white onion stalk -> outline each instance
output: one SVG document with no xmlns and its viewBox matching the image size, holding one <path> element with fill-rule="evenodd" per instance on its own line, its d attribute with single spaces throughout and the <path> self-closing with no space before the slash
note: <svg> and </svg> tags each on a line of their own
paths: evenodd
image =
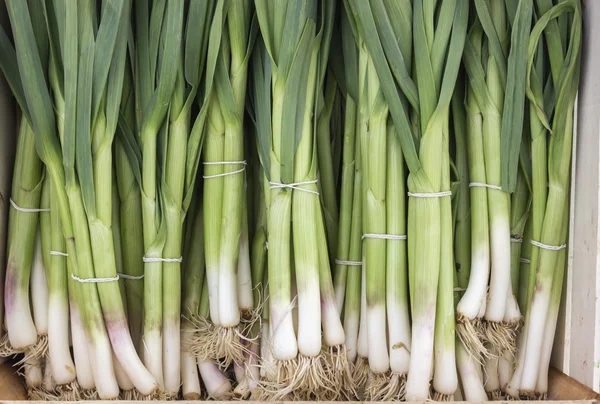
<svg viewBox="0 0 600 404">
<path fill-rule="evenodd" d="M 361 320 L 362 276 L 363 270 L 361 265 L 348 267 L 346 286 L 344 309 L 344 329 L 346 338 L 344 342 L 349 362 L 354 363 L 358 354 L 358 350 L 359 332 Z M 362 168 L 360 142 L 361 142 L 360 136 L 355 136 L 354 171 L 354 182 L 350 236 L 349 259 L 353 260 L 357 262 L 362 262 L 362 243 L 361 239 L 362 233 Z M 354 102 L 348 97 L 346 107 L 346 111 L 354 107 Z M 353 117 L 357 116 L 354 112 Z"/>
<path fill-rule="evenodd" d="M 31 271 L 30 289 L 32 304 L 33 319 L 38 335 L 38 339 L 46 339 L 47 337 L 49 324 L 48 319 L 49 312 L 48 309 L 49 295 L 48 284 L 46 276 L 46 270 L 44 267 L 41 237 L 41 232 L 38 226 L 35 239 L 34 252 Z M 37 356 L 42 357 L 47 353 L 41 351 Z"/>
<path fill-rule="evenodd" d="M 471 269 L 467 289 L 457 305 L 457 333 L 466 348 L 472 355 L 479 356 L 487 352 L 480 338 L 480 322 L 485 312 L 481 307 L 485 305 L 490 269 L 490 255 L 488 213 L 488 201 L 486 189 L 481 187 L 470 187 L 471 218 Z M 467 121 L 467 141 L 469 156 L 469 177 L 472 182 L 486 183 L 485 166 L 483 159 L 482 118 L 481 113 L 469 86 L 467 93 L 466 111 Z M 476 43 L 481 37 L 475 37 L 470 38 L 471 43 Z"/>
<path fill-rule="evenodd" d="M 238 269 L 237 272 L 237 286 L 238 304 L 244 318 L 249 319 L 253 317 L 254 304 L 252 274 L 250 259 L 250 251 L 248 229 L 248 210 L 246 192 L 244 192 L 244 197 L 242 203 L 242 229 L 239 244 Z M 244 189 L 247 189 L 247 182 L 244 180 Z"/>
<path fill-rule="evenodd" d="M 181 352 L 181 361 L 182 395 L 184 400 L 199 400 L 201 396 L 201 392 L 197 362 L 193 354 L 182 349 Z"/>
<path fill-rule="evenodd" d="M 486 358 L 484 364 L 484 387 L 489 399 L 494 400 L 498 400 L 501 396 L 500 387 L 500 383 L 498 370 L 498 366 L 499 360 L 495 349 L 490 357 Z"/>
<path fill-rule="evenodd" d="M 370 56 L 365 74 L 368 92 L 365 98 L 360 99 L 361 111 L 367 112 L 369 117 L 368 130 L 361 133 L 362 141 L 361 151 L 365 171 L 364 186 L 366 192 L 363 196 L 365 205 L 363 231 L 372 234 L 386 234 L 386 192 L 387 150 L 387 126 L 388 110 L 387 106 L 383 101 L 383 93 Z M 385 296 L 382 292 L 385 288 L 386 272 L 386 239 L 366 238 L 364 242 L 366 254 L 366 288 L 367 310 L 367 326 L 369 361 L 369 367 L 376 375 L 386 373 L 389 369 L 389 356 L 387 344 L 386 325 L 387 327 Z"/>
<path fill-rule="evenodd" d="M 488 397 L 483 385 L 481 365 L 477 359 L 469 353 L 462 342 L 457 337 L 456 346 L 456 352 L 457 366 L 464 393 L 464 400 L 472 402 L 481 402 L 488 401 Z"/>
<path fill-rule="evenodd" d="M 548 388 L 548 375 L 554 342 L 554 338 L 557 325 L 559 312 L 561 303 L 561 296 L 565 267 L 566 255 L 566 250 L 564 249 L 559 252 L 559 257 L 557 261 L 557 266 L 553 281 L 551 294 L 552 294 L 550 306 L 544 332 L 542 347 L 542 352 L 540 362 L 540 369 L 538 373 L 538 378 L 535 391 L 537 396 L 541 399 L 546 399 Z M 563 233 L 566 234 L 568 225 L 568 213 L 565 213 L 565 217 L 563 225 Z"/>
<path fill-rule="evenodd" d="M 30 356 L 23 364 L 23 368 L 26 387 L 30 390 L 38 388 L 42 386 L 43 378 L 43 373 L 41 359 L 34 356 Z"/>
<path fill-rule="evenodd" d="M 76 369 L 71 355 L 69 343 L 69 303 L 73 301 L 73 310 L 77 310 L 75 306 L 74 297 L 69 295 L 67 267 L 66 257 L 54 254 L 49 256 L 50 264 L 49 272 L 50 276 L 50 294 L 48 312 L 50 327 L 48 331 L 49 355 L 49 365 L 52 369 L 52 376 L 57 385 L 62 385 L 74 382 L 76 375 Z M 50 225 L 51 237 L 49 250 L 60 253 L 65 251 L 65 245 L 59 213 L 56 205 L 51 198 L 50 203 L 51 210 L 50 215 Z M 85 336 L 78 339 L 72 339 L 78 348 L 85 343 Z M 92 379 L 87 388 L 92 388 L 94 383 Z M 81 322 L 78 318 L 78 327 L 81 327 Z M 77 348 L 73 348 L 77 355 Z M 86 367 L 82 364 L 82 370 Z M 87 353 L 83 356 L 87 358 Z M 78 331 L 83 332 L 80 328 Z"/>
<path fill-rule="evenodd" d="M 441 220 L 440 231 L 441 235 L 440 268 L 438 287 L 438 293 L 436 305 L 436 315 L 434 348 L 433 385 L 436 399 L 451 399 L 458 386 L 458 380 L 455 353 L 455 322 L 454 283 L 455 267 L 453 253 L 453 222 L 452 207 L 450 197 L 440 200 L 441 210 Z M 442 154 L 442 189 L 450 189 L 449 127 L 447 119 L 443 128 L 444 133 L 443 142 L 444 150 Z"/>
<path fill-rule="evenodd" d="M 391 371 L 398 375 L 405 375 L 409 370 L 411 343 L 410 320 L 408 298 L 408 281 L 406 240 L 387 240 L 386 292 L 388 339 Z M 406 235 L 405 175 L 404 163 L 399 140 L 393 125 L 388 125 L 387 142 L 387 162 L 388 166 L 387 179 L 387 233 L 394 235 Z"/>
<path fill-rule="evenodd" d="M 498 373 L 500 389 L 503 393 L 505 392 L 508 384 L 514 372 L 514 358 L 511 352 L 505 350 L 498 359 Z"/>
<path fill-rule="evenodd" d="M 69 303 L 71 340 L 73 345 L 73 353 L 77 382 L 80 388 L 85 391 L 90 391 L 95 390 L 95 383 L 91 361 L 91 354 L 88 350 L 89 347 L 79 309 L 75 300 L 76 287 L 75 282 L 70 276 L 67 281 L 69 294 Z M 70 265 L 67 260 L 67 268 L 69 274 L 70 272 Z M 66 259 L 65 257 L 57 256 L 56 259 Z"/>
<path fill-rule="evenodd" d="M 207 391 L 209 398 L 217 399 L 224 398 L 227 394 L 231 392 L 232 388 L 231 382 L 227 378 L 221 371 L 216 363 L 208 361 L 199 361 L 198 364 L 199 371 Z"/>
</svg>

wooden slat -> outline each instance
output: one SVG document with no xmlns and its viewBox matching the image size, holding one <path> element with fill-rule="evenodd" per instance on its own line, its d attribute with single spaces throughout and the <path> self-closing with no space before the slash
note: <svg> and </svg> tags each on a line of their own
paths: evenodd
<svg viewBox="0 0 600 404">
<path fill-rule="evenodd" d="M 600 400 L 600 395 L 578 382 L 572 379 L 555 369 L 551 369 L 549 376 L 549 403 L 555 402 L 560 403 L 595 404 Z M 18 404 L 16 400 L 23 400 L 27 399 L 26 391 L 22 379 L 16 374 L 15 369 L 8 364 L 0 364 L 0 404 Z M 86 403 L 95 404 L 105 404 L 108 402 L 102 401 L 86 401 Z M 204 403 L 204 401 L 185 401 L 186 404 L 199 404 Z M 241 401 L 223 401 L 224 404 L 239 404 Z M 140 402 L 128 401 L 120 401 L 120 403 L 134 404 Z M 31 403 L 42 404 L 45 402 L 38 401 Z M 306 404 L 311 404 L 315 402 L 306 402 Z M 322 404 L 329 404 L 326 401 Z M 422 402 L 424 403 L 430 404 L 430 402 Z M 250 403 L 259 403 L 257 402 L 247 402 Z"/>
<path fill-rule="evenodd" d="M 548 395 L 551 400 L 600 400 L 600 395 L 584 385 L 553 368 L 550 368 L 549 381 L 548 385 L 549 389 Z"/>
<path fill-rule="evenodd" d="M 23 400 L 27 399 L 27 395 L 25 387 L 22 381 L 16 373 L 16 369 L 5 363 L 0 365 L 0 400 Z"/>
</svg>

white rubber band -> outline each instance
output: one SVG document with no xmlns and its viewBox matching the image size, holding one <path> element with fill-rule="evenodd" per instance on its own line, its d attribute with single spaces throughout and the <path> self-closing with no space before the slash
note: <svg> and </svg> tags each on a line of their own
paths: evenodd
<svg viewBox="0 0 600 404">
<path fill-rule="evenodd" d="M 542 243 L 535 240 L 530 240 L 531 244 L 537 247 L 547 250 L 554 251 L 558 251 L 563 249 L 567 247 L 567 244 L 563 244 L 558 246 L 547 245 Z"/>
<path fill-rule="evenodd" d="M 50 212 L 50 209 L 32 208 L 25 208 L 19 207 L 11 198 L 9 199 L 10 203 L 15 210 L 25 213 L 33 213 L 46 212 Z"/>
<path fill-rule="evenodd" d="M 128 280 L 140 280 L 144 278 L 144 274 L 140 275 L 141 276 L 136 276 L 120 273 L 116 274 L 121 278 Z"/>
<path fill-rule="evenodd" d="M 269 246 L 268 248 L 268 243 L 266 240 L 265 245 L 265 246 L 268 251 Z"/>
<path fill-rule="evenodd" d="M 51 251 L 48 253 L 52 256 L 57 256 L 68 257 L 68 254 L 63 252 L 57 251 Z"/>
<path fill-rule="evenodd" d="M 339 265 L 354 266 L 362 266 L 362 261 L 355 261 L 341 260 L 335 259 L 334 262 Z"/>
<path fill-rule="evenodd" d="M 286 188 L 311 193 L 319 196 L 319 192 L 303 188 L 300 186 L 312 184 L 316 184 L 318 180 L 312 180 L 310 181 L 306 181 L 286 184 L 273 182 L 270 182 L 270 189 L 281 189 Z"/>
<path fill-rule="evenodd" d="M 361 239 L 363 240 L 366 238 L 378 239 L 399 240 L 405 240 L 407 239 L 407 235 L 396 235 L 380 234 L 376 234 L 366 233 L 368 234 L 363 234 Z"/>
<path fill-rule="evenodd" d="M 523 239 L 522 238 L 512 237 L 510 239 L 511 243 L 522 243 L 523 241 Z"/>
<path fill-rule="evenodd" d="M 119 276 L 118 273 L 115 277 L 107 278 L 89 278 L 83 279 L 85 278 L 80 278 L 73 274 L 71 274 L 72 279 L 80 283 L 105 283 L 117 281 L 119 280 Z"/>
<path fill-rule="evenodd" d="M 410 197 L 423 198 L 434 198 L 450 196 L 452 195 L 452 191 L 441 191 L 443 192 L 425 193 L 415 193 L 409 192 L 406 194 Z"/>
<path fill-rule="evenodd" d="M 464 288 L 456 287 L 452 290 L 455 292 L 460 292 L 465 291 L 468 289 Z"/>
<path fill-rule="evenodd" d="M 143 262 L 146 263 L 160 262 L 175 263 L 181 263 L 182 261 L 182 257 L 176 258 L 169 258 L 151 257 L 147 257 L 143 256 Z"/>
<path fill-rule="evenodd" d="M 520 258 L 520 263 L 526 264 L 530 264 L 531 262 L 531 260 L 526 258 Z"/>
<path fill-rule="evenodd" d="M 203 165 L 244 165 L 241 169 L 234 171 L 223 173 L 211 175 L 203 175 L 202 178 L 206 179 L 222 177 L 235 174 L 242 173 L 246 168 L 247 163 L 244 159 L 243 161 L 232 161 L 210 162 L 203 162 Z"/>
<path fill-rule="evenodd" d="M 490 189 L 502 191 L 502 188 L 499 186 L 488 184 L 476 182 L 471 182 L 470 184 L 469 182 L 469 187 L 482 187 Z"/>
</svg>

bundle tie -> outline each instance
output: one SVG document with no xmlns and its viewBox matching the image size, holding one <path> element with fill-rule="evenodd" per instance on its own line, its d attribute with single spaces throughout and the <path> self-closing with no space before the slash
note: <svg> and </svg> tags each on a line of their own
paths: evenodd
<svg viewBox="0 0 600 404">
<path fill-rule="evenodd" d="M 169 258 L 151 257 L 147 257 L 143 256 L 143 262 L 146 263 L 160 262 L 173 263 L 181 263 L 182 261 L 182 257 L 176 258 Z"/>
<path fill-rule="evenodd" d="M 144 274 L 137 276 L 120 273 L 116 274 L 121 278 L 128 280 L 140 280 L 144 278 Z"/>
<path fill-rule="evenodd" d="M 337 265 L 356 266 L 362 266 L 362 261 L 355 261 L 343 260 L 335 259 L 334 261 Z"/>
<path fill-rule="evenodd" d="M 502 188 L 499 186 L 484 183 L 476 182 L 471 182 L 470 184 L 469 182 L 469 187 L 481 187 L 496 190 L 502 191 Z"/>
<path fill-rule="evenodd" d="M 542 249 L 548 250 L 551 251 L 558 251 L 563 249 L 567 247 L 567 244 L 564 244 L 556 246 L 548 245 L 537 241 L 532 239 L 530 242 L 531 242 L 531 244 Z"/>
<path fill-rule="evenodd" d="M 396 235 L 382 234 L 378 234 L 366 233 L 368 234 L 363 234 L 361 239 L 363 240 L 366 238 L 378 239 L 399 240 L 405 240 L 407 239 L 407 235 Z"/>
<path fill-rule="evenodd" d="M 522 243 L 524 239 L 516 237 L 511 237 L 510 240 L 511 243 Z"/>
<path fill-rule="evenodd" d="M 68 254 L 63 252 L 57 251 L 51 251 L 48 253 L 52 256 L 57 256 L 68 257 Z"/>
<path fill-rule="evenodd" d="M 452 290 L 455 292 L 462 292 L 467 290 L 466 288 L 456 287 Z"/>
<path fill-rule="evenodd" d="M 312 184 L 317 184 L 316 178 L 315 180 L 292 183 L 287 184 L 274 182 L 269 182 L 270 186 L 270 189 L 283 189 L 285 188 L 290 189 L 297 190 L 314 194 L 319 196 L 319 192 L 303 188 L 300 186 Z"/>
<path fill-rule="evenodd" d="M 531 260 L 526 258 L 520 258 L 520 263 L 526 264 L 530 264 L 531 262 Z"/>
<path fill-rule="evenodd" d="M 452 195 L 452 191 L 441 191 L 443 192 L 423 193 L 415 193 L 409 192 L 406 194 L 410 197 L 423 198 L 434 198 L 450 196 Z"/>
<path fill-rule="evenodd" d="M 235 174 L 242 173 L 246 168 L 247 162 L 244 160 L 240 161 L 227 161 L 205 162 L 201 163 L 204 165 L 242 165 L 242 168 L 234 171 L 217 174 L 211 175 L 203 175 L 202 178 L 206 179 L 222 177 Z"/>
<path fill-rule="evenodd" d="M 119 280 L 119 276 L 118 273 L 115 277 L 103 278 L 81 278 L 73 274 L 71 274 L 72 279 L 80 283 L 106 283 L 110 282 L 117 281 Z"/>
<path fill-rule="evenodd" d="M 50 212 L 50 208 L 27 208 L 19 207 L 11 198 L 9 199 L 10 203 L 14 209 L 20 212 L 27 213 L 29 213 Z"/>
</svg>

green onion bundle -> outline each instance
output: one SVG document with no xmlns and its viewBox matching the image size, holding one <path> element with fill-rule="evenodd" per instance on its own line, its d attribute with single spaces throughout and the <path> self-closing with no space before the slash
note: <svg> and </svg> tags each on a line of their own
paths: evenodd
<svg viewBox="0 0 600 404">
<path fill-rule="evenodd" d="M 578 88 L 582 26 L 580 0 L 80 0 L 6 0 L 13 36 L 0 29 L 0 66 L 20 109 L 7 232 L 0 357 L 17 356 L 31 400 L 233 399 L 270 400 L 468 400 L 547 397 L 547 378 L 565 271 L 575 98 Z"/>
</svg>

